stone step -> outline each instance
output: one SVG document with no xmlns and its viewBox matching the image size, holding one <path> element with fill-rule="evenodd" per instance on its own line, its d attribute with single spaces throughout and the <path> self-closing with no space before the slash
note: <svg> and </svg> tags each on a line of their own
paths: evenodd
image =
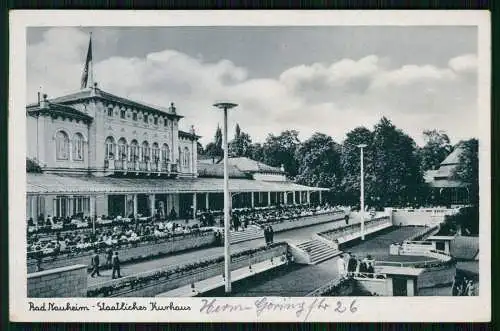
<svg viewBox="0 0 500 331">
<path fill-rule="evenodd" d="M 255 239 L 262 238 L 264 237 L 263 231 L 253 228 L 247 228 L 246 230 L 242 231 L 231 231 L 231 242 L 232 244 Z"/>
<path fill-rule="evenodd" d="M 318 263 L 334 257 L 340 253 L 339 251 L 331 247 L 325 243 L 321 241 L 315 239 L 302 243 L 296 246 L 310 256 L 310 264 L 316 264 Z"/>
</svg>

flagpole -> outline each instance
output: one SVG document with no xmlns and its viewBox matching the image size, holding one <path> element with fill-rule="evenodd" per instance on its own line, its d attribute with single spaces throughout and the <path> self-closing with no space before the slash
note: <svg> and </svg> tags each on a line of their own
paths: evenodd
<svg viewBox="0 0 500 331">
<path fill-rule="evenodd" d="M 88 86 L 92 88 L 94 84 L 93 65 L 93 55 L 89 64 L 89 82 Z M 92 32 L 90 32 L 90 45 L 92 41 Z M 91 52 L 93 52 L 93 49 L 91 49 Z"/>
</svg>

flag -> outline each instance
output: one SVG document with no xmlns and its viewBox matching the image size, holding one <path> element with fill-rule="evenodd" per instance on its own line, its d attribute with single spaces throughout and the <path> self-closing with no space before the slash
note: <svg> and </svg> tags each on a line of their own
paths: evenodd
<svg viewBox="0 0 500 331">
<path fill-rule="evenodd" d="M 82 89 L 87 87 L 88 86 L 88 82 L 90 66 L 92 61 L 92 41 L 91 37 L 90 37 L 86 60 L 81 80 L 81 87 Z"/>
</svg>

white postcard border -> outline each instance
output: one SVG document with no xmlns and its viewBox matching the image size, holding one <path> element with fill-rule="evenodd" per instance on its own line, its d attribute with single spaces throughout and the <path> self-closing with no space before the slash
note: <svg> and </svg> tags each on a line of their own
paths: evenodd
<svg viewBox="0 0 500 331">
<path fill-rule="evenodd" d="M 12 11 L 10 18 L 10 76 L 9 111 L 9 291 L 10 317 L 12 321 L 61 321 L 102 322 L 201 321 L 305 321 L 305 313 L 298 316 L 296 310 L 258 315 L 255 311 L 229 311 L 210 314 L 199 313 L 203 299 L 208 300 L 212 298 L 176 298 L 76 299 L 37 299 L 27 298 L 26 281 L 26 234 L 25 187 L 26 180 L 25 165 L 26 127 L 25 123 L 26 87 L 26 26 L 148 26 L 263 25 L 392 25 L 396 26 L 415 25 L 431 25 L 435 26 L 466 25 L 478 26 L 478 40 L 479 78 L 478 82 L 480 143 L 480 288 L 478 297 L 366 297 L 356 298 L 356 312 L 335 313 L 330 310 L 311 309 L 306 321 L 377 321 L 426 322 L 430 321 L 453 322 L 489 321 L 491 317 L 491 262 L 490 137 L 491 33 L 489 11 L 285 11 L 89 11 L 66 11 Z M 172 301 L 179 306 L 191 306 L 191 311 L 171 311 L 165 312 L 139 311 L 135 313 L 128 311 L 111 312 L 107 311 L 77 312 L 30 312 L 27 305 L 30 301 L 35 303 L 50 302 L 94 306 L 99 302 L 111 303 L 124 301 L 128 303 L 147 304 L 152 301 L 167 305 Z M 291 298 L 269 297 L 268 301 L 279 302 L 286 300 L 297 304 L 304 302 L 306 307 L 316 304 L 323 298 Z M 253 307 L 259 298 L 219 298 L 217 302 Z M 324 298 L 331 307 L 335 307 L 338 299 L 349 307 L 352 297 Z"/>
</svg>

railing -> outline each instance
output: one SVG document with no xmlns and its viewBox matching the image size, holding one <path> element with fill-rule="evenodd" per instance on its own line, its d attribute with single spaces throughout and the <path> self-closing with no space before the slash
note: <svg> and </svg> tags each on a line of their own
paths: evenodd
<svg viewBox="0 0 500 331">
<path fill-rule="evenodd" d="M 353 278 L 357 280 L 362 280 L 369 279 L 367 280 L 374 279 L 387 279 L 387 274 L 381 273 L 376 273 L 358 272 L 351 272 L 347 274 L 349 275 L 348 276 Z"/>
<path fill-rule="evenodd" d="M 213 232 L 210 228 L 209 230 L 193 231 L 189 233 L 168 233 L 167 235 L 160 237 L 153 234 L 151 235 L 137 236 L 135 241 L 120 241 L 114 244 L 109 245 L 107 242 L 99 241 L 101 242 L 89 242 L 87 247 L 77 248 L 77 245 L 70 245 L 66 246 L 65 250 L 57 253 L 53 252 L 54 253 L 43 254 L 44 249 L 37 251 L 31 251 L 27 252 L 27 258 L 32 259 L 36 258 L 38 254 L 42 253 L 42 258 L 50 257 L 55 258 L 66 258 L 86 255 L 86 253 L 95 249 L 103 249 L 107 247 L 113 247 L 113 249 L 121 249 L 131 247 L 137 247 L 174 241 L 203 236 L 213 235 Z"/>
<path fill-rule="evenodd" d="M 359 223 L 350 225 L 318 233 L 318 235 L 323 237 L 329 240 L 334 241 L 339 238 L 354 234 L 361 231 L 361 224 Z M 371 228 L 373 228 L 390 221 L 390 216 L 383 216 L 378 218 L 371 220 L 365 222 L 365 231 Z"/>
<path fill-rule="evenodd" d="M 398 267 L 421 268 L 441 267 L 448 266 L 453 263 L 453 260 L 448 260 L 444 261 L 435 259 L 433 260 L 426 260 L 407 262 L 385 261 L 375 261 L 375 266 L 379 267 L 384 266 Z"/>
<path fill-rule="evenodd" d="M 177 173 L 178 171 L 178 165 L 174 163 L 172 163 L 170 164 L 171 168 L 171 172 L 173 173 Z"/>
<path fill-rule="evenodd" d="M 337 289 L 347 281 L 350 279 L 346 278 L 339 278 L 341 279 L 336 279 L 332 280 L 324 285 L 313 291 L 307 294 L 306 297 L 316 297 L 321 296 L 327 293 L 329 293 Z"/>
</svg>

